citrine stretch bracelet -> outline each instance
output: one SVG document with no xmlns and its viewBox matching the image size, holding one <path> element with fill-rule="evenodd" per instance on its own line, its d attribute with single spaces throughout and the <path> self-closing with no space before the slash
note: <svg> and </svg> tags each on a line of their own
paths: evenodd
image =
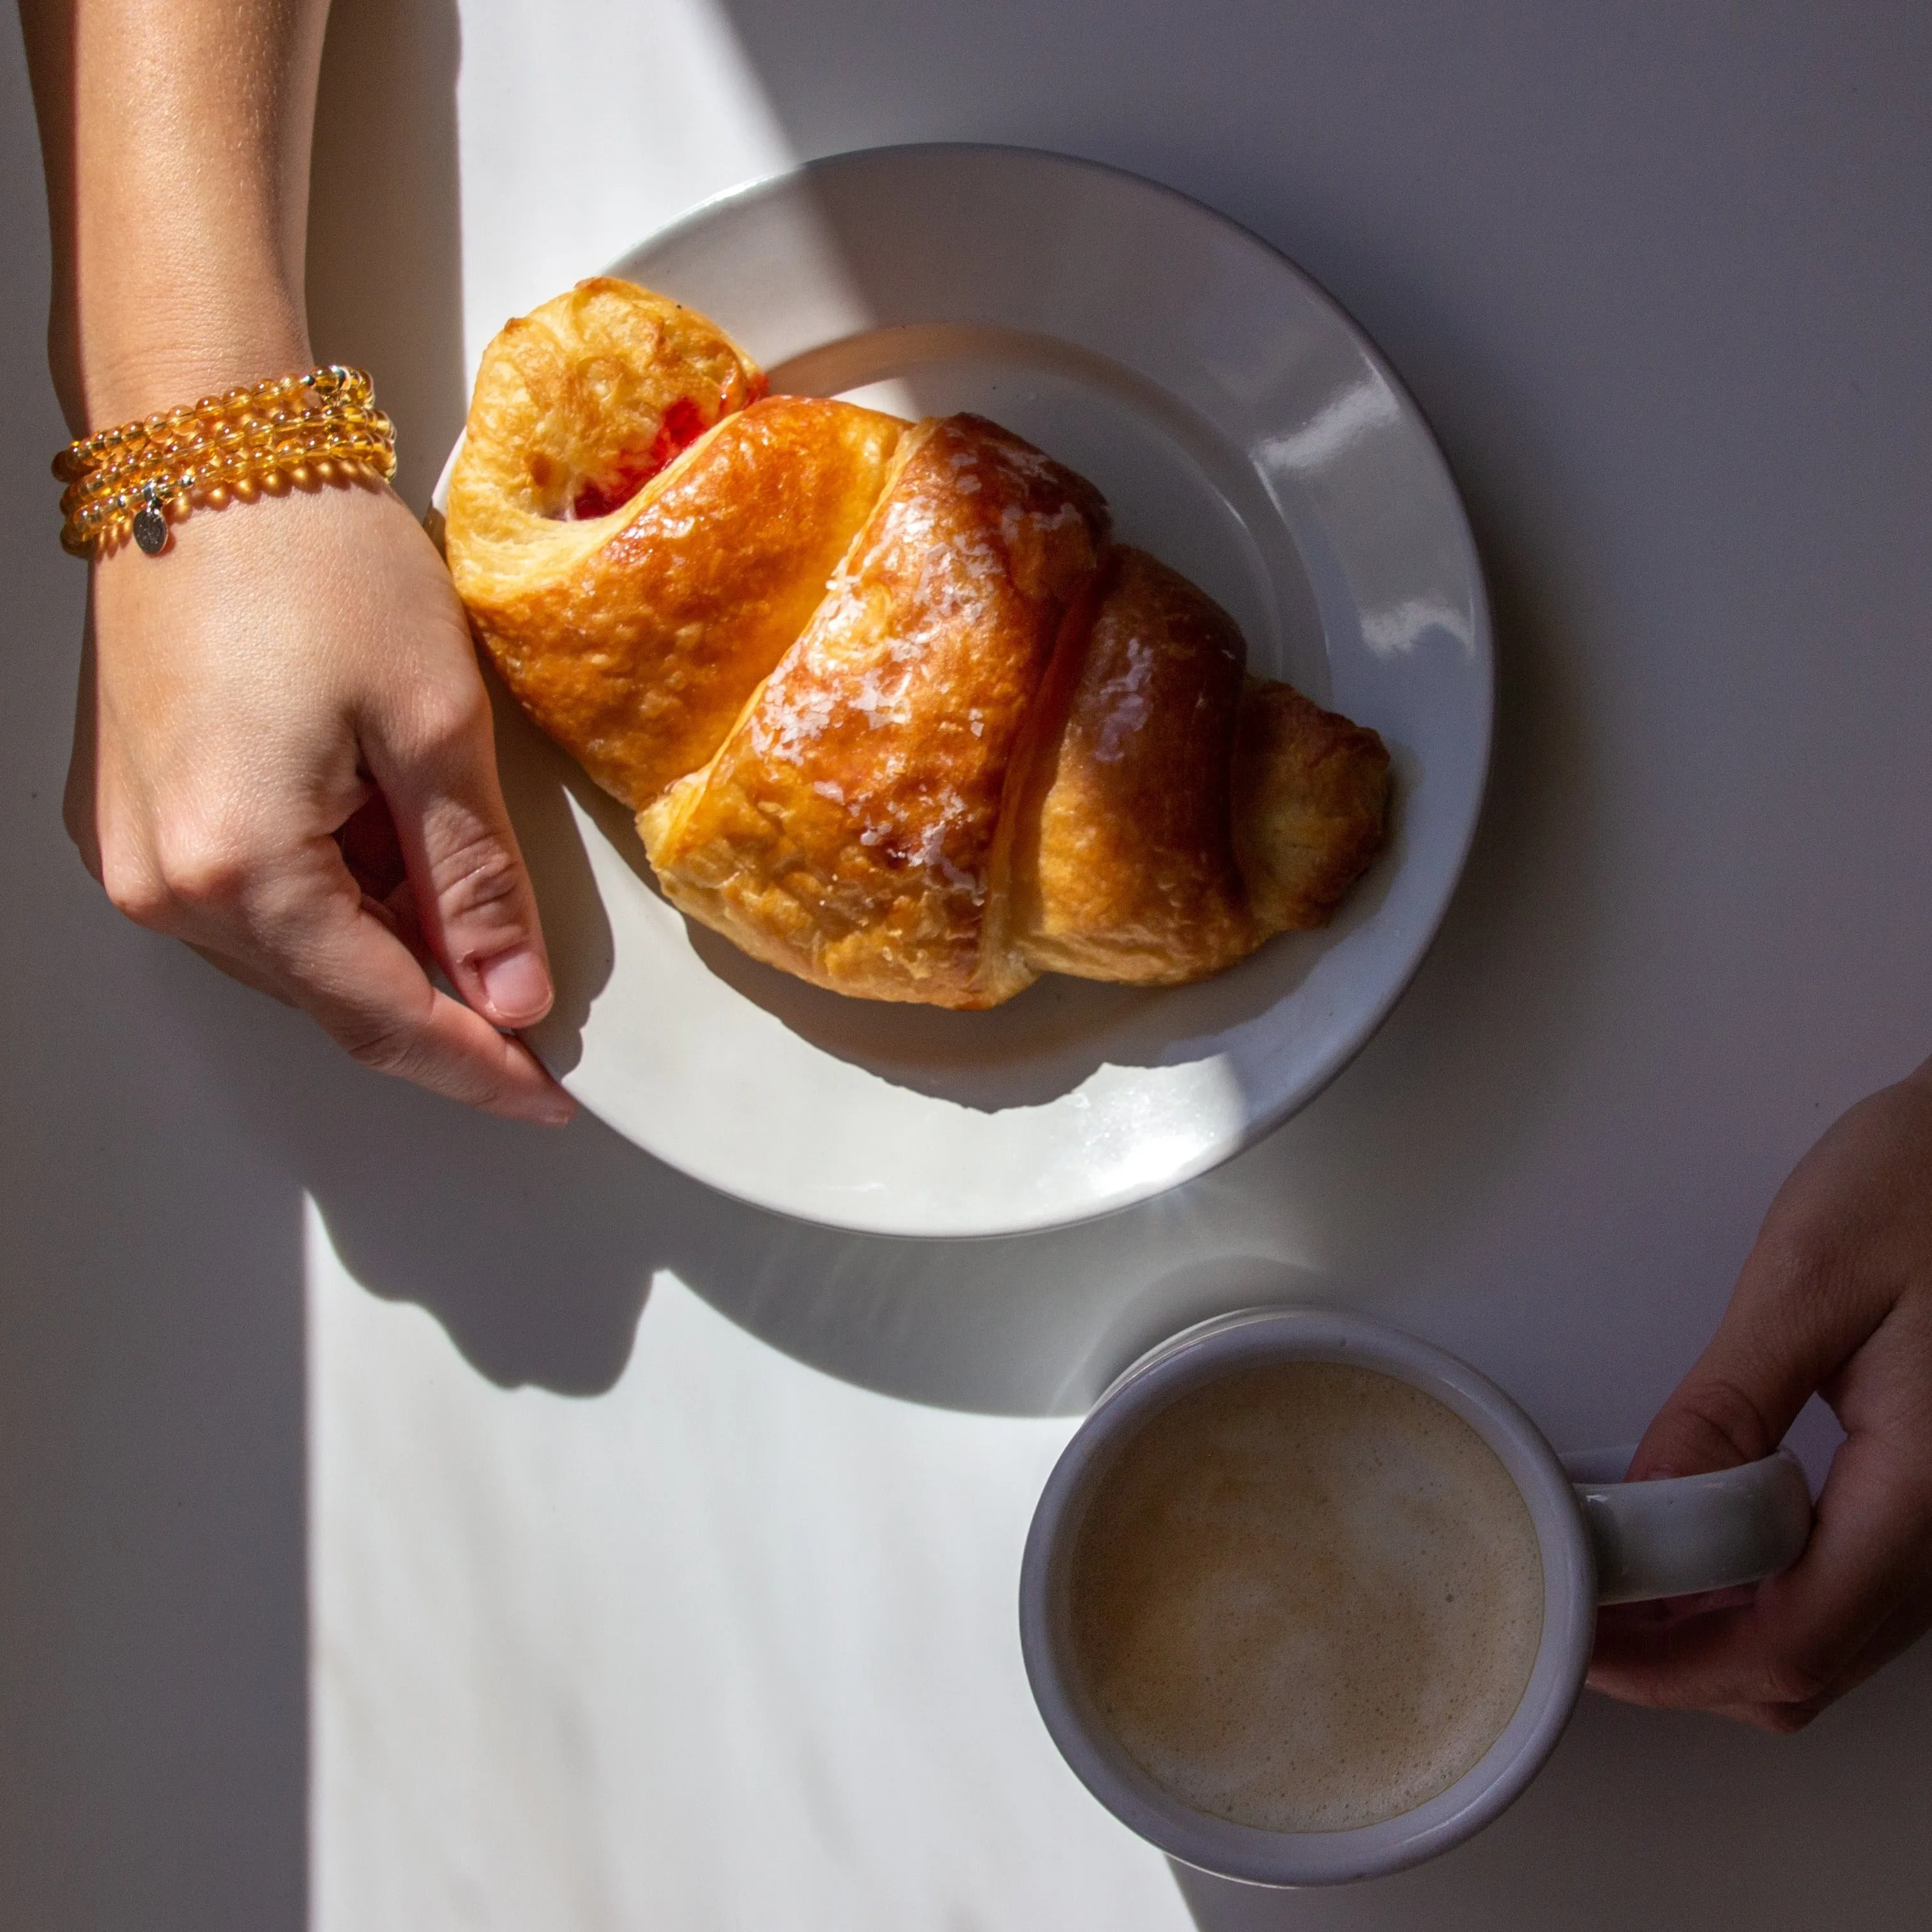
<svg viewBox="0 0 1932 1932">
<path fill-rule="evenodd" d="M 70 445 L 53 460 L 53 474 L 64 484 L 62 544 L 71 554 L 88 558 L 128 531 L 143 553 L 152 556 L 166 546 L 171 524 L 195 501 L 218 502 L 285 477 L 296 482 L 360 470 L 390 478 L 395 468 L 394 427 L 376 402 L 368 374 L 340 365 L 326 365 L 300 374 L 278 377 L 91 435 Z"/>
</svg>

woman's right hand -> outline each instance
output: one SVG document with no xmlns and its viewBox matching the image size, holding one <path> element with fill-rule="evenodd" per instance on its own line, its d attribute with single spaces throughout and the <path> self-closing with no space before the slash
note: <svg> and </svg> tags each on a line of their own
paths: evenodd
<svg viewBox="0 0 1932 1932">
<path fill-rule="evenodd" d="M 499 1114 L 560 1125 L 574 1106 L 524 1046 L 502 1031 L 532 1024 L 550 1008 L 553 990 L 536 904 L 496 781 L 489 704 L 462 610 L 436 550 L 398 498 L 371 483 L 298 489 L 191 514 L 152 559 L 127 543 L 92 566 L 88 673 L 83 677 L 66 804 L 69 831 L 115 904 L 140 924 L 188 942 L 237 977 L 304 1010 L 358 1060 Z M 461 1000 L 433 986 L 425 962 L 440 966 Z"/>
<path fill-rule="evenodd" d="M 1704 1709 L 1778 1732 L 1797 1730 L 1932 1628 L 1932 1060 L 1904 1079 L 1863 1100 L 1834 1124 L 1799 1162 L 1774 1199 L 1715 1336 L 1646 1432 L 1630 1472 L 1636 1480 L 1732 1467 L 1770 1454 L 1814 1391 L 1828 1402 L 1846 1432 L 1820 1495 L 1810 1544 L 1792 1568 L 1747 1589 L 1672 1603 L 1621 1606 L 1600 1613 L 1591 1683 L 1610 1694 L 1644 1705 Z"/>
</svg>

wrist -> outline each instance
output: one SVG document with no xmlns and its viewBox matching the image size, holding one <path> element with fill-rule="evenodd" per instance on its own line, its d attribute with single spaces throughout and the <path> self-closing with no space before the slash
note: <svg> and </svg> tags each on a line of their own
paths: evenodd
<svg viewBox="0 0 1932 1932">
<path fill-rule="evenodd" d="M 310 141 L 327 0 L 45 0 L 23 12 L 44 144 L 54 247 L 50 354 L 62 403 L 76 436 L 310 364 L 302 290 Z"/>
<path fill-rule="evenodd" d="M 124 304 L 118 302 L 96 304 L 74 328 L 51 331 L 51 356 L 61 400 L 76 436 L 312 366 L 314 357 L 299 298 L 272 278 L 262 278 L 224 298 L 187 297 Z"/>
</svg>

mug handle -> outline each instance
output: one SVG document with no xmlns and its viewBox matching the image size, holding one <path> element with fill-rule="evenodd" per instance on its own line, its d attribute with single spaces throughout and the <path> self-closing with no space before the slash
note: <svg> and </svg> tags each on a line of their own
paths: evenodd
<svg viewBox="0 0 1932 1932">
<path fill-rule="evenodd" d="M 1808 1484 L 1797 1459 L 1782 1448 L 1768 1457 L 1732 1468 L 1696 1475 L 1634 1483 L 1595 1480 L 1610 1462 L 1627 1468 L 1631 1451 L 1594 1452 L 1564 1459 L 1595 1552 L 1598 1602 L 1607 1604 L 1694 1594 L 1753 1582 L 1786 1568 L 1802 1555 L 1809 1538 L 1813 1513 Z"/>
</svg>

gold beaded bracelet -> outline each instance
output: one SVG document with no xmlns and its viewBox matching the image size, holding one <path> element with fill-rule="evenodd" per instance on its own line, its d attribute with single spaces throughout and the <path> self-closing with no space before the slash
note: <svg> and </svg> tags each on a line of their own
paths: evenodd
<svg viewBox="0 0 1932 1932">
<path fill-rule="evenodd" d="M 168 542 L 170 512 L 195 500 L 215 501 L 284 476 L 299 482 L 337 468 L 370 470 L 387 479 L 395 472 L 394 430 L 389 417 L 374 404 L 372 381 L 364 371 L 328 364 L 301 374 L 278 377 L 92 435 L 70 445 L 53 459 L 53 474 L 64 484 L 62 544 L 71 554 L 87 558 L 126 526 L 143 553 L 156 555 Z"/>
</svg>

